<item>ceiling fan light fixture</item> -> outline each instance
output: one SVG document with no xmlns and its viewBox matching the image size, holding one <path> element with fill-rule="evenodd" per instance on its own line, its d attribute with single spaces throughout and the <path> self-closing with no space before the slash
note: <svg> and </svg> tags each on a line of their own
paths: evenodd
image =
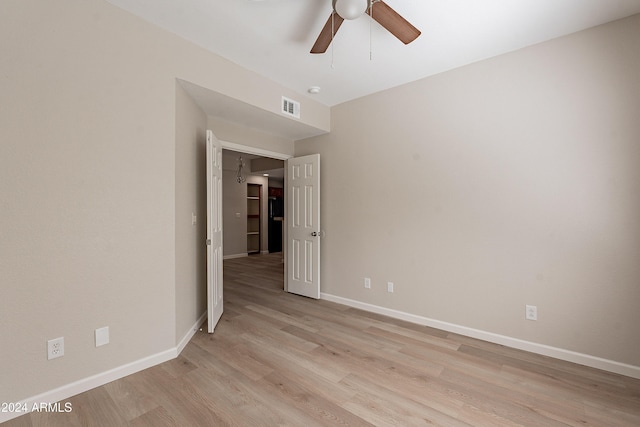
<svg viewBox="0 0 640 427">
<path fill-rule="evenodd" d="M 364 15 L 369 5 L 369 0 L 334 0 L 333 6 L 336 13 L 341 17 L 348 20 L 352 20 Z"/>
</svg>

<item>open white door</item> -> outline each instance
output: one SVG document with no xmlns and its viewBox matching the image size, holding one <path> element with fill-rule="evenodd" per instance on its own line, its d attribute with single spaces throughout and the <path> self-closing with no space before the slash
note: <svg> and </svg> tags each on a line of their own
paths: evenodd
<svg viewBox="0 0 640 427">
<path fill-rule="evenodd" d="M 287 291 L 293 293 L 317 299 L 320 298 L 320 154 L 314 154 L 287 160 L 287 190 L 286 199 L 288 207 L 286 215 L 287 219 Z"/>
<path fill-rule="evenodd" d="M 207 198 L 207 234 L 206 238 L 207 252 L 207 299 L 208 321 L 208 332 L 212 334 L 223 312 L 223 272 L 222 261 L 223 257 L 222 238 L 222 145 L 211 130 L 207 130 L 206 137 L 206 176 Z"/>
</svg>

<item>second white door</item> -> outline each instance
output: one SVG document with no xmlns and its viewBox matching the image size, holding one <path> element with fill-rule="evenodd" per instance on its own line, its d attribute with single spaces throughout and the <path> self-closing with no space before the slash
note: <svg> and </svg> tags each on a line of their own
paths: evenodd
<svg viewBox="0 0 640 427">
<path fill-rule="evenodd" d="M 320 222 L 320 158 L 319 153 L 301 157 L 289 159 L 287 163 L 287 192 L 286 196 L 287 210 L 285 214 L 287 221 L 287 288 L 288 292 L 318 299 L 320 298 L 320 239 L 321 235 Z"/>
<path fill-rule="evenodd" d="M 215 136 L 212 131 L 207 130 L 206 137 L 206 159 L 207 221 L 206 248 L 207 288 L 208 332 L 212 334 L 223 312 L 223 268 L 222 259 L 223 253 L 222 230 L 222 144 Z"/>
</svg>

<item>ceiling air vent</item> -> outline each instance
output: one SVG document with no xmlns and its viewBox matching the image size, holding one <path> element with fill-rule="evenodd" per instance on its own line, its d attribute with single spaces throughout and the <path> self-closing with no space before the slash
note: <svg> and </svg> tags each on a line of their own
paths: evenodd
<svg viewBox="0 0 640 427">
<path fill-rule="evenodd" d="M 292 116 L 299 119 L 300 117 L 300 103 L 296 101 L 290 99 L 283 96 L 282 99 L 282 111 L 284 114 Z"/>
</svg>

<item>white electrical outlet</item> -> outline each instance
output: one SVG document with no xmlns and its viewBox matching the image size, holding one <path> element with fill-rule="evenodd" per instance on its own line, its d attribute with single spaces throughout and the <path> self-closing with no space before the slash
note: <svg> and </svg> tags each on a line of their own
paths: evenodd
<svg viewBox="0 0 640 427">
<path fill-rule="evenodd" d="M 525 315 L 527 320 L 531 320 L 536 321 L 537 319 L 537 306 L 531 305 L 526 305 L 526 315 Z"/>
<path fill-rule="evenodd" d="M 369 289 L 371 288 L 371 279 L 369 278 L 364 278 L 364 288 Z"/>
<path fill-rule="evenodd" d="M 60 338 L 52 339 L 47 341 L 47 356 L 48 360 L 58 358 L 64 356 L 64 337 L 58 337 Z"/>
<path fill-rule="evenodd" d="M 387 290 L 389 293 L 393 293 L 394 291 L 394 283 L 392 282 L 387 282 Z"/>
</svg>

